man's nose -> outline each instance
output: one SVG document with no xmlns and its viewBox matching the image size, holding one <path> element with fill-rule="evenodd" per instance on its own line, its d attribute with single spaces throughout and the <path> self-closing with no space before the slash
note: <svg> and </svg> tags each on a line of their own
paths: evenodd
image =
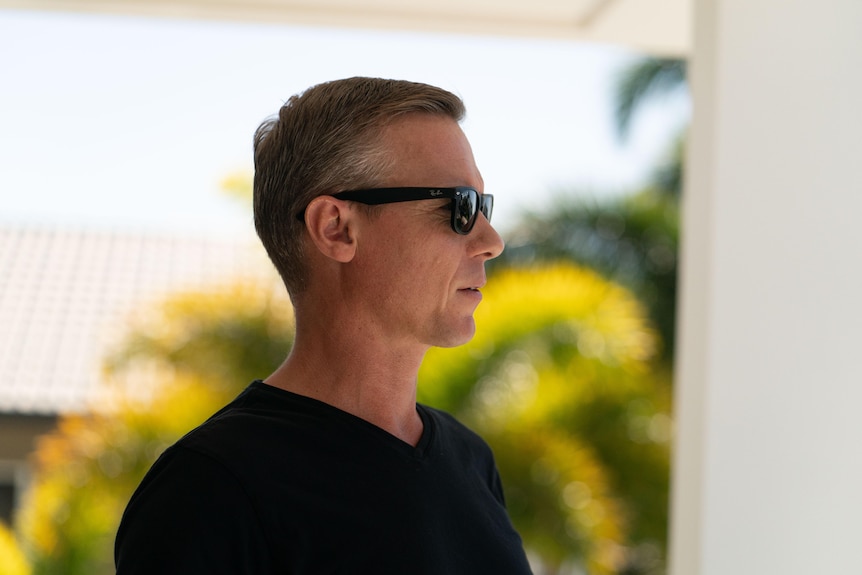
<svg viewBox="0 0 862 575">
<path fill-rule="evenodd" d="M 487 260 L 498 257 L 503 251 L 505 244 L 502 238 L 484 215 L 480 212 L 475 223 L 470 235 L 475 235 L 475 249 L 476 255 L 482 255 Z"/>
</svg>

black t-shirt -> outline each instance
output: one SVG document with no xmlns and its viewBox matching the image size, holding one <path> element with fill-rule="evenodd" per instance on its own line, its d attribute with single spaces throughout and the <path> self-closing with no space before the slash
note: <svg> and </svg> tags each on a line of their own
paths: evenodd
<svg viewBox="0 0 862 575">
<path fill-rule="evenodd" d="M 420 405 L 416 406 L 425 428 L 416 448 L 363 420 L 324 403 L 256 382 L 226 407 L 166 451 L 153 466 L 133 496 L 125 512 L 116 540 L 117 575 L 150 574 L 246 574 L 315 575 L 334 574 L 522 575 L 531 573 L 521 542 L 506 513 L 501 486 L 490 449 L 481 439 L 446 413 Z"/>
</svg>

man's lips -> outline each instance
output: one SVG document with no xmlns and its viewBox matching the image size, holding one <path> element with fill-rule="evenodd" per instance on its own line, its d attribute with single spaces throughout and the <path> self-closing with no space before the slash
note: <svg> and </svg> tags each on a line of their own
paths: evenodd
<svg viewBox="0 0 862 575">
<path fill-rule="evenodd" d="M 470 285 L 464 286 L 466 287 L 459 288 L 459 291 L 474 291 L 478 292 L 485 285 L 484 281 L 476 284 Z"/>
<path fill-rule="evenodd" d="M 481 298 L 482 294 L 480 288 L 484 286 L 484 282 L 481 282 L 474 285 L 471 285 L 464 287 L 458 289 L 458 292 L 467 295 Z"/>
<path fill-rule="evenodd" d="M 476 303 L 482 300 L 483 296 L 482 292 L 476 288 L 462 288 L 464 289 L 459 289 L 457 293 L 463 295 L 468 301 L 472 301 Z"/>
</svg>

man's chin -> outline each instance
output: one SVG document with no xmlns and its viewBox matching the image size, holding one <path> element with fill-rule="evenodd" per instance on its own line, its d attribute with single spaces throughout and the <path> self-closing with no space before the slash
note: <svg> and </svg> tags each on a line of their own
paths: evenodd
<svg viewBox="0 0 862 575">
<path fill-rule="evenodd" d="M 445 337 L 440 337 L 438 341 L 434 343 L 434 347 L 447 348 L 454 348 L 465 344 L 472 340 L 476 331 L 475 323 L 471 317 L 467 323 L 458 330 L 454 330 Z"/>
</svg>

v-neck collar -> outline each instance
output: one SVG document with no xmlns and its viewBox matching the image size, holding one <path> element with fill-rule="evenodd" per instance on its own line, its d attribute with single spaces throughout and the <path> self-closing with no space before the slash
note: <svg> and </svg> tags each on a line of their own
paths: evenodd
<svg viewBox="0 0 862 575">
<path fill-rule="evenodd" d="M 425 458 L 433 441 L 434 433 L 434 419 L 427 407 L 417 403 L 415 407 L 424 427 L 418 443 L 414 446 L 376 425 L 360 417 L 320 400 L 270 385 L 260 380 L 255 380 L 250 386 L 250 391 L 255 391 L 275 396 L 279 399 L 301 404 L 328 419 L 333 419 L 377 437 L 380 442 L 399 452 L 403 456 L 413 460 Z"/>
</svg>

